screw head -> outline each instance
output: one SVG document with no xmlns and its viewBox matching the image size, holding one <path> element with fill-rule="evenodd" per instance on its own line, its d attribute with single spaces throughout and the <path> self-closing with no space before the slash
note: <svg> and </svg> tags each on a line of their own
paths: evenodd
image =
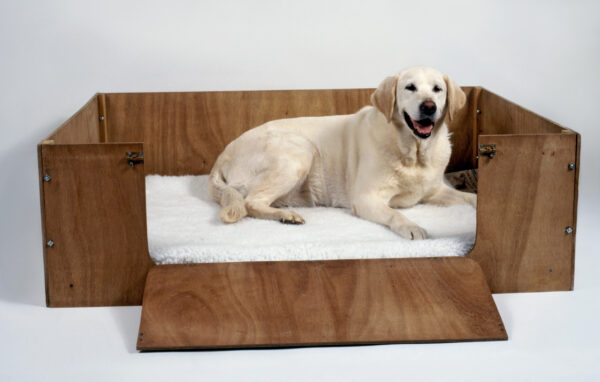
<svg viewBox="0 0 600 382">
<path fill-rule="evenodd" d="M 571 226 L 567 226 L 565 230 L 566 235 L 567 234 L 571 234 L 573 232 L 573 228 Z"/>
<path fill-rule="evenodd" d="M 481 110 L 479 109 L 477 109 L 476 112 L 477 114 L 481 114 Z"/>
<path fill-rule="evenodd" d="M 52 246 L 53 248 L 54 244 L 53 240 L 49 240 L 46 244 L 47 246 L 51 248 Z"/>
<path fill-rule="evenodd" d="M 105 117 L 104 119 L 104 116 L 99 116 L 99 120 L 102 121 L 104 121 Z"/>
<path fill-rule="evenodd" d="M 43 179 L 45 182 L 49 182 L 51 180 L 51 176 L 49 174 L 45 174 L 43 178 Z"/>
<path fill-rule="evenodd" d="M 570 170 L 574 170 L 575 166 L 575 164 L 573 163 L 569 163 L 568 165 L 568 169 Z"/>
</svg>

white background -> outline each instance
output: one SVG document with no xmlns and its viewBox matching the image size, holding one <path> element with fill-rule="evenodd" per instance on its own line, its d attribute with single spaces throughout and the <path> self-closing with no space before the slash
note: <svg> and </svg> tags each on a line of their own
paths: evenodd
<svg viewBox="0 0 600 382">
<path fill-rule="evenodd" d="M 0 380 L 319 380 L 544 380 L 598 380 L 600 376 L 600 315 L 598 270 L 599 165 L 600 1 L 503 1 L 475 2 L 434 0 L 394 1 L 164 1 L 0 1 L 0 279 Z M 375 87 L 387 75 L 414 64 L 430 65 L 450 74 L 462 85 L 480 85 L 582 134 L 582 147 L 575 292 L 494 295 L 511 339 L 506 342 L 317 348 L 299 349 L 139 354 L 134 350 L 140 307 L 45 309 L 37 173 L 36 144 L 97 92 Z"/>
</svg>

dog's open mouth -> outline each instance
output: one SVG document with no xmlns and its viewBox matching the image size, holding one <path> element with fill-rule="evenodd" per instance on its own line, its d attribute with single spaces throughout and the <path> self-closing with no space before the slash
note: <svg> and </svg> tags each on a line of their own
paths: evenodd
<svg viewBox="0 0 600 382">
<path fill-rule="evenodd" d="M 431 118 L 427 118 L 419 120 L 413 120 L 404 110 L 404 117 L 407 124 L 410 127 L 414 134 L 421 138 L 428 138 L 431 134 L 434 127 L 434 122 Z"/>
</svg>

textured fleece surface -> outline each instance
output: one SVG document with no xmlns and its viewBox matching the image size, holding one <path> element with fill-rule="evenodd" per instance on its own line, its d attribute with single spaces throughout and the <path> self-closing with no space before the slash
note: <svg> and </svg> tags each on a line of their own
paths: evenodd
<svg viewBox="0 0 600 382">
<path fill-rule="evenodd" d="M 151 175 L 146 177 L 148 236 L 150 255 L 157 264 L 281 260 L 315 260 L 338 259 L 458 256 L 466 255 L 473 246 L 475 238 L 475 209 L 468 205 L 445 207 L 420 205 L 400 211 L 411 220 L 425 228 L 429 236 L 426 240 L 414 241 L 403 239 L 385 227 L 353 216 L 348 209 L 318 207 L 306 208 L 293 208 L 307 220 L 305 225 L 290 225 L 247 217 L 236 223 L 228 225 L 221 222 L 218 216 L 221 207 L 211 200 L 207 190 L 208 176 L 165 176 Z"/>
</svg>

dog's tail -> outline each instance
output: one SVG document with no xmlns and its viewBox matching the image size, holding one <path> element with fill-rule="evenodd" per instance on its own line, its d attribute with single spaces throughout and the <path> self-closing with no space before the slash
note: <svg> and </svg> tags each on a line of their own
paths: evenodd
<svg viewBox="0 0 600 382">
<path fill-rule="evenodd" d="M 220 219 L 225 223 L 234 223 L 247 216 L 247 212 L 244 201 L 243 195 L 234 188 L 226 183 L 220 170 L 220 166 L 216 163 L 209 177 L 209 192 L 214 200 L 222 206 L 220 214 Z"/>
</svg>

